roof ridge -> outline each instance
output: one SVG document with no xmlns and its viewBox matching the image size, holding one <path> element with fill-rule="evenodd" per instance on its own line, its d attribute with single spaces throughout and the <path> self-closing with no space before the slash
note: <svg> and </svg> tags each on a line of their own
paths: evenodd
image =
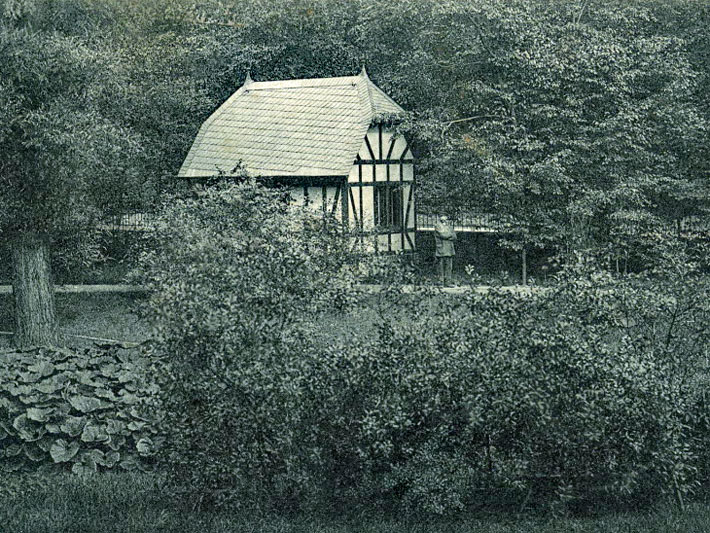
<svg viewBox="0 0 710 533">
<path fill-rule="evenodd" d="M 267 91 L 284 90 L 288 90 L 310 88 L 333 87 L 339 86 L 336 84 L 332 84 L 328 85 L 324 84 L 318 85 L 301 85 L 297 86 L 277 87 L 253 87 L 257 83 L 267 83 L 265 82 L 253 82 L 248 90 L 253 91 Z M 345 86 L 352 85 L 343 83 L 342 85 Z"/>
<path fill-rule="evenodd" d="M 330 86 L 353 84 L 357 82 L 359 76 L 342 76 L 340 77 L 309 78 L 282 80 L 260 81 L 252 81 L 250 85 L 250 90 L 263 90 L 269 88 L 277 88 L 281 89 L 292 88 L 302 88 L 311 86 L 315 87 Z"/>
<path fill-rule="evenodd" d="M 375 106 L 372 95 L 371 87 L 372 83 L 363 67 L 363 71 L 362 78 L 366 84 L 367 94 L 370 110 L 371 116 L 371 121 L 376 114 Z"/>
</svg>

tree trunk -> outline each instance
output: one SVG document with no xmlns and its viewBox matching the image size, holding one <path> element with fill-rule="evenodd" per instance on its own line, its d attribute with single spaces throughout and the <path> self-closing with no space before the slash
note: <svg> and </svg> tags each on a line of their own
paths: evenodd
<svg viewBox="0 0 710 533">
<path fill-rule="evenodd" d="M 522 260 L 522 283 L 523 285 L 527 285 L 527 260 L 526 251 L 525 247 L 523 247 L 521 252 Z"/>
<path fill-rule="evenodd" d="M 19 348 L 46 345 L 55 345 L 57 341 L 55 306 L 51 274 L 49 243 L 46 237 L 35 233 L 27 232 L 20 235 L 13 243 L 12 261 L 13 277 L 12 281 L 15 312 L 15 333 L 14 344 Z"/>
</svg>

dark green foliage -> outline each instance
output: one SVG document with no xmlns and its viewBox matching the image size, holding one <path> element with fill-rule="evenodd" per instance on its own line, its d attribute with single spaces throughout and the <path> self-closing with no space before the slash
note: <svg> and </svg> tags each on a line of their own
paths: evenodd
<svg viewBox="0 0 710 533">
<path fill-rule="evenodd" d="M 146 353 L 139 357 L 136 351 L 108 345 L 99 350 L 36 349 L 22 352 L 6 351 L 0 355 L 0 467 L 4 473 L 39 469 L 44 471 L 67 470 L 80 474 L 112 469 L 151 469 L 155 452 L 162 439 L 156 435 L 157 420 L 160 414 L 156 401 L 158 390 L 148 373 L 148 359 Z"/>
<path fill-rule="evenodd" d="M 681 501 L 704 479 L 698 460 L 707 456 L 704 387 L 710 319 L 707 280 L 690 277 L 674 284 L 645 280 L 618 282 L 604 275 L 573 275 L 548 292 L 518 295 L 502 290 L 484 294 L 472 293 L 463 300 L 413 300 L 405 312 L 411 320 L 385 320 L 376 339 L 338 347 L 301 362 L 303 410 L 309 416 L 299 429 L 307 435 L 292 460 L 317 473 L 319 492 L 344 506 L 377 504 L 409 513 L 446 513 L 475 508 L 486 500 L 486 491 L 551 484 L 549 503 L 569 501 L 599 493 L 611 499 L 647 502 L 666 494 Z"/>
<path fill-rule="evenodd" d="M 688 215 L 707 216 L 708 128 L 710 113 L 705 89 L 709 79 L 706 27 L 710 13 L 706 4 L 687 0 L 613 1 L 482 0 L 477 2 L 414 0 L 353 0 L 348 2 L 255 0 L 247 2 L 212 1 L 186 10 L 185 21 L 194 20 L 193 72 L 218 103 L 235 91 L 249 66 L 256 80 L 342 75 L 356 72 L 364 62 L 372 79 L 413 115 L 404 126 L 418 161 L 419 204 L 423 209 L 453 213 L 472 210 L 493 213 L 512 223 L 516 233 L 507 239 L 509 248 L 582 245 L 631 251 L 654 246 L 653 233 Z"/>
<path fill-rule="evenodd" d="M 348 253 L 345 241 L 320 214 L 290 207 L 283 192 L 248 182 L 198 191 L 194 198 L 175 199 L 157 222 L 152 250 L 142 258 L 142 280 L 152 292 L 147 306 L 166 357 L 160 377 L 166 414 L 165 431 L 168 436 L 165 459 L 173 484 L 201 500 L 236 501 L 241 487 L 272 493 L 275 499 L 285 498 L 295 485 L 291 481 L 308 474 L 290 461 L 298 453 L 300 420 L 302 416 L 299 364 L 308 356 L 315 329 L 313 322 L 321 310 L 346 308 L 353 297 L 352 278 L 346 274 Z"/>
<path fill-rule="evenodd" d="M 616 279 L 586 266 L 567 267 L 553 288 L 519 294 L 502 289 L 450 299 L 431 290 L 404 296 L 396 285 L 408 276 L 396 276 L 376 302 L 379 324 L 376 336 L 356 335 L 325 347 L 316 334 L 319 313 L 352 283 L 334 238 L 314 229 L 306 213 L 290 212 L 277 193 L 249 183 L 205 192 L 197 199 L 176 201 L 163 218 L 156 251 L 146 255 L 146 280 L 154 291 L 150 305 L 166 356 L 160 373 L 167 413 L 165 429 L 169 436 L 165 458 L 172 489 L 193 505 L 252 506 L 283 509 L 390 510 L 410 514 L 448 514 L 481 507 L 490 492 L 506 490 L 520 501 L 529 487 L 549 486 L 546 503 L 563 504 L 600 494 L 615 501 L 651 502 L 665 495 L 683 502 L 705 476 L 707 417 L 703 395 L 710 333 L 708 281 L 679 264 L 663 276 Z"/>
<path fill-rule="evenodd" d="M 368 0 L 333 2 L 329 0 L 222 2 L 88 0 L 12 0 L 1 11 L 5 83 L 2 96 L 6 119 L 0 127 L 0 140 L 9 156 L 2 164 L 4 181 L 14 186 L 17 174 L 47 188 L 56 207 L 50 213 L 43 203 L 42 216 L 72 224 L 98 213 L 77 201 L 91 199 L 102 212 L 120 206 L 138 210 L 154 199 L 162 177 L 175 175 L 201 122 L 242 83 L 247 67 L 257 80 L 354 74 L 365 63 L 372 78 L 416 117 L 409 129 L 420 164 L 421 205 L 448 210 L 492 208 L 528 225 L 526 240 L 533 243 L 555 236 L 605 238 L 605 228 L 626 223 L 645 226 L 708 210 L 703 177 L 707 171 L 708 70 L 707 5 L 687 0 L 656 0 L 648 2 L 507 2 L 488 0 L 469 4 L 456 1 Z M 13 205 L 15 199 L 0 206 L 0 218 Z M 21 157 L 22 149 L 34 155 L 31 164 Z M 615 233 L 616 245 L 623 244 L 624 235 Z M 80 216 L 66 216 L 69 207 Z"/>
</svg>

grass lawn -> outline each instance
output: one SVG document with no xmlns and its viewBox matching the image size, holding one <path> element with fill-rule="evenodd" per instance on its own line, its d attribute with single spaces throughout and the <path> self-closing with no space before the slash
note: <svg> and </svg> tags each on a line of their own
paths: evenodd
<svg viewBox="0 0 710 533">
<path fill-rule="evenodd" d="M 142 296 L 135 294 L 97 293 L 87 294 L 57 293 L 55 297 L 59 327 L 66 336 L 65 341 L 69 346 L 83 346 L 90 345 L 92 341 L 71 336 L 78 335 L 134 342 L 146 340 L 150 334 L 149 326 L 136 312 L 136 308 Z M 12 310 L 12 294 L 1 294 L 0 299 L 0 331 L 12 331 L 14 328 Z M 0 334 L 0 348 L 10 346 L 10 336 Z"/>
<path fill-rule="evenodd" d="M 57 317 L 60 329 L 65 336 L 64 341 L 68 347 L 78 347 L 91 346 L 94 341 L 76 337 L 76 335 L 129 342 L 140 342 L 148 339 L 151 334 L 150 325 L 140 316 L 139 307 L 146 296 L 139 293 L 55 293 Z M 362 301 L 344 314 L 333 312 L 320 318 L 314 326 L 313 334 L 322 342 L 327 343 L 339 338 L 347 338 L 358 335 L 376 335 L 375 326 L 378 320 L 376 296 L 365 296 Z M 14 328 L 11 294 L 0 294 L 0 332 L 11 332 Z M 11 347 L 11 336 L 0 334 L 0 349 Z M 391 314 L 394 310 L 385 306 L 384 313 Z"/>
<path fill-rule="evenodd" d="M 65 345 L 71 347 L 82 347 L 92 345 L 93 341 L 76 336 L 93 337 L 128 342 L 142 342 L 150 337 L 150 326 L 140 315 L 137 308 L 146 295 L 139 293 L 98 293 L 55 293 L 56 309 L 59 327 L 64 336 Z M 377 321 L 377 296 L 366 296 L 345 314 L 332 313 L 319 320 L 314 334 L 326 342 L 338 338 L 346 338 L 353 335 L 375 335 L 375 325 Z M 0 294 L 0 332 L 11 332 L 14 327 L 12 294 Z M 11 336 L 0 333 L 0 349 L 11 347 Z M 458 285 L 467 286 L 468 278 L 462 273 L 457 273 L 453 282 Z M 432 272 L 427 275 L 422 275 L 420 282 L 437 282 L 436 274 Z M 394 314 L 395 310 L 392 306 L 392 302 L 388 302 L 382 309 L 388 315 Z M 490 277 L 485 282 L 502 282 L 507 280 Z"/>
<path fill-rule="evenodd" d="M 273 515 L 258 517 L 235 513 L 194 512 L 188 509 L 176 509 L 162 492 L 157 478 L 143 474 L 100 474 L 85 478 L 66 474 L 45 479 L 44 486 L 28 489 L 26 483 L 21 494 L 0 494 L 0 531 L 11 533 L 144 533 L 160 531 L 180 533 L 225 533 L 230 532 L 301 533 L 478 533 L 526 532 L 544 533 L 583 532 L 616 533 L 639 532 L 658 533 L 681 532 L 707 532 L 710 527 L 710 506 L 696 503 L 684 512 L 671 508 L 640 514 L 617 514 L 591 518 L 550 518 L 522 516 L 470 517 L 454 521 L 443 519 L 424 522 L 404 518 L 396 520 L 368 516 L 355 518 L 329 518 L 306 516 L 293 517 Z"/>
</svg>

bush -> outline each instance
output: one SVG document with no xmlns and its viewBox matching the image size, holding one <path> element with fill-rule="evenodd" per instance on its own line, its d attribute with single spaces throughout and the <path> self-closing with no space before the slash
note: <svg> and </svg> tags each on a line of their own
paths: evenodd
<svg viewBox="0 0 710 533">
<path fill-rule="evenodd" d="M 476 507 L 487 490 L 552 485 L 556 502 L 600 491 L 618 500 L 652 501 L 666 493 L 682 501 L 704 476 L 700 469 L 707 461 L 707 412 L 704 401 L 710 328 L 706 280 L 689 278 L 671 283 L 647 279 L 615 280 L 605 275 L 576 272 L 561 279 L 556 289 L 524 296 L 501 290 L 482 294 L 474 292 L 462 299 L 409 299 L 406 306 L 399 295 L 400 316 L 383 317 L 378 339 L 356 341 L 289 364 L 293 376 L 284 383 L 299 383 L 298 402 L 289 404 L 289 411 L 301 411 L 303 416 L 291 415 L 300 425 L 287 428 L 301 439 L 297 455 L 285 448 L 274 448 L 274 454 L 306 471 L 299 479 L 319 480 L 318 491 L 333 506 L 373 505 L 409 513 L 448 513 Z"/>
<path fill-rule="evenodd" d="M 172 202 L 158 220 L 152 249 L 142 256 L 140 278 L 152 290 L 147 309 L 166 356 L 160 375 L 166 412 L 165 431 L 168 438 L 165 459 L 171 482 L 177 491 L 184 489 L 195 501 L 238 502 L 243 490 L 273 492 L 275 499 L 290 500 L 291 477 L 302 475 L 292 467 L 292 457 L 298 455 L 300 419 L 304 416 L 301 394 L 299 362 L 313 356 L 309 351 L 315 321 L 322 310 L 347 308 L 355 294 L 349 267 L 347 243 L 334 228 L 335 222 L 313 212 L 289 206 L 286 192 L 267 188 L 248 180 L 243 183 L 210 188 Z"/>
<path fill-rule="evenodd" d="M 428 292 L 406 296 L 388 286 L 380 310 L 378 335 L 323 347 L 311 339 L 320 312 L 332 302 L 331 287 L 342 295 L 351 282 L 340 243 L 305 214 L 292 213 L 275 193 L 247 183 L 205 193 L 200 199 L 176 203 L 166 214 L 157 252 L 146 256 L 154 316 L 166 355 L 162 375 L 168 439 L 166 460 L 173 488 L 197 504 L 274 506 L 279 509 L 386 510 L 409 513 L 446 514 L 476 507 L 488 491 L 552 486 L 553 502 L 564 502 L 592 491 L 636 501 L 652 501 L 666 494 L 681 500 L 697 486 L 706 469 L 708 418 L 703 396 L 710 331 L 707 279 L 674 272 L 672 279 L 632 277 L 619 279 L 580 267 L 568 268 L 549 291 L 518 294 L 501 289 L 454 298 Z"/>
<path fill-rule="evenodd" d="M 56 348 L 39 348 L 27 351 L 0 353 L 0 469 L 5 472 L 37 470 L 69 470 L 80 474 L 117 468 L 124 470 L 153 468 L 155 451 L 162 439 L 157 435 L 157 386 L 149 379 L 146 359 L 118 346 L 108 346 L 100 350 L 89 349 L 79 352 Z"/>
<path fill-rule="evenodd" d="M 373 491 L 399 501 L 411 511 L 446 512 L 476 505 L 473 488 L 527 487 L 539 480 L 552 480 L 561 499 L 585 488 L 603 488 L 607 494 L 635 499 L 657 497 L 656 489 L 681 498 L 698 484 L 698 455 L 707 453 L 698 435 L 707 435 L 706 426 L 700 427 L 703 389 L 697 382 L 706 378 L 705 362 L 709 343 L 707 290 L 688 279 L 672 285 L 650 281 L 616 281 L 606 276 L 574 274 L 549 292 L 520 296 L 503 291 L 469 295 L 462 301 L 442 300 L 432 313 L 429 300 L 408 310 L 415 323 L 396 319 L 382 326 L 379 340 L 364 349 L 353 370 L 360 385 L 361 418 L 350 433 L 353 445 L 364 451 L 362 469 L 382 472 L 373 485 Z M 326 375 L 335 375 L 352 352 L 335 357 Z M 333 398 L 321 399 L 320 405 L 344 405 L 345 399 L 337 393 Z M 331 390 L 350 394 L 337 385 Z"/>
</svg>

